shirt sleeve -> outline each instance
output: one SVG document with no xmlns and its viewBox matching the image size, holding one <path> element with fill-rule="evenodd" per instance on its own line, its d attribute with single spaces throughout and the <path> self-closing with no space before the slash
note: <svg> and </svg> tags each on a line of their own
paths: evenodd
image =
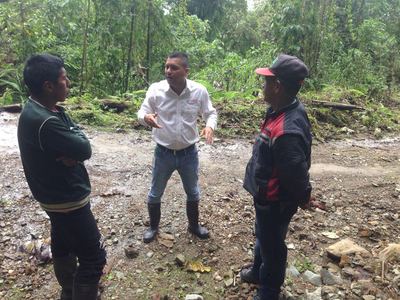
<svg viewBox="0 0 400 300">
<path fill-rule="evenodd" d="M 151 85 L 146 93 L 146 96 L 137 114 L 138 121 L 144 126 L 148 126 L 148 125 L 144 120 L 145 115 L 148 114 L 154 114 L 155 112 L 155 98 L 154 87 L 155 86 Z"/>
<path fill-rule="evenodd" d="M 54 117 L 49 119 L 43 124 L 39 133 L 40 143 L 43 150 L 48 152 L 56 157 L 62 157 L 62 156 L 82 162 L 90 158 L 92 153 L 90 143 L 84 133 L 78 127 L 69 127 L 58 118 Z"/>
<path fill-rule="evenodd" d="M 203 121 L 204 119 L 206 123 L 206 127 L 210 127 L 214 130 L 216 129 L 217 125 L 217 112 L 215 108 L 213 106 L 209 95 L 206 89 L 205 88 L 202 92 L 202 115 Z"/>
<path fill-rule="evenodd" d="M 296 202 L 300 204 L 307 202 L 310 196 L 311 190 L 311 186 L 309 180 L 309 163 L 305 144 L 302 138 L 298 135 L 283 135 L 276 140 L 273 149 L 273 155 L 280 187 L 280 193 L 283 197 L 283 200 Z"/>
</svg>

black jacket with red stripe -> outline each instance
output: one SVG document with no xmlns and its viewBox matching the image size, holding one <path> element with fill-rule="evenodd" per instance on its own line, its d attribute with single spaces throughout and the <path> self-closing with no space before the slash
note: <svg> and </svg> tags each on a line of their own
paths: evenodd
<svg viewBox="0 0 400 300">
<path fill-rule="evenodd" d="M 246 172 L 243 187 L 252 195 L 257 203 L 262 204 L 267 204 L 271 201 L 287 201 L 294 202 L 300 205 L 306 203 L 309 199 L 311 191 L 311 186 L 309 180 L 309 170 L 311 163 L 311 147 L 312 139 L 310 129 L 310 123 L 303 105 L 296 98 L 293 103 L 276 112 L 269 108 L 266 113 L 266 117 L 261 127 L 261 131 L 254 144 L 252 156 L 246 168 Z"/>
</svg>

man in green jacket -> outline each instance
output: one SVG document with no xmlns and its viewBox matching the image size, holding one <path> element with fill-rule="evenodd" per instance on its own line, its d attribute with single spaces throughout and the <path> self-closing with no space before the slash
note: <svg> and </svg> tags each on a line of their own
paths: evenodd
<svg viewBox="0 0 400 300">
<path fill-rule="evenodd" d="M 62 288 L 61 299 L 88 300 L 97 299 L 98 285 L 106 260 L 106 253 L 100 242 L 100 234 L 94 217 L 90 209 L 89 196 L 91 189 L 89 178 L 83 162 L 91 157 L 91 148 L 90 143 L 84 134 L 57 103 L 65 101 L 68 93 L 70 81 L 67 76 L 63 60 L 58 57 L 47 54 L 31 56 L 26 63 L 23 74 L 25 83 L 29 89 L 30 96 L 19 118 L 18 131 L 18 140 L 23 167 L 27 181 L 33 196 L 49 216 L 51 224 L 51 247 L 53 258 L 55 275 Z"/>
</svg>

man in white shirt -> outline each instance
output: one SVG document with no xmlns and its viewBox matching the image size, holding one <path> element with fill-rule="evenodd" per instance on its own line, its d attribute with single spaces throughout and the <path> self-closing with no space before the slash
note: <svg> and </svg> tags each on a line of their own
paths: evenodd
<svg viewBox="0 0 400 300">
<path fill-rule="evenodd" d="M 189 223 L 188 230 L 201 239 L 207 239 L 209 234 L 207 229 L 198 224 L 200 195 L 198 183 L 198 170 L 199 164 L 197 148 L 195 144 L 200 140 L 197 125 L 197 118 L 200 113 L 206 123 L 206 127 L 201 131 L 200 135 L 205 137 L 206 143 L 212 144 L 217 121 L 217 113 L 211 102 L 206 88 L 200 84 L 187 79 L 189 69 L 187 53 L 175 52 L 168 56 L 165 65 L 165 80 L 152 84 L 147 91 L 146 97 L 138 113 L 138 120 L 144 125 L 151 126 L 153 139 L 157 144 L 155 151 L 151 187 L 148 197 L 148 209 L 150 220 L 150 228 L 145 231 L 143 239 L 145 243 L 151 242 L 157 236 L 161 213 L 161 199 L 167 183 L 173 172 L 177 170 L 180 175 L 187 197 L 186 208 Z"/>
</svg>

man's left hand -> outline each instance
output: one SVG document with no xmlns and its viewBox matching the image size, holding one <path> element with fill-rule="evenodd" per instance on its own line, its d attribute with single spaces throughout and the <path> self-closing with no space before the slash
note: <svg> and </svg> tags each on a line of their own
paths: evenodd
<svg viewBox="0 0 400 300">
<path fill-rule="evenodd" d="M 207 144 L 211 144 L 213 143 L 213 139 L 214 131 L 211 127 L 206 127 L 201 131 L 200 136 L 205 138 Z"/>
</svg>

